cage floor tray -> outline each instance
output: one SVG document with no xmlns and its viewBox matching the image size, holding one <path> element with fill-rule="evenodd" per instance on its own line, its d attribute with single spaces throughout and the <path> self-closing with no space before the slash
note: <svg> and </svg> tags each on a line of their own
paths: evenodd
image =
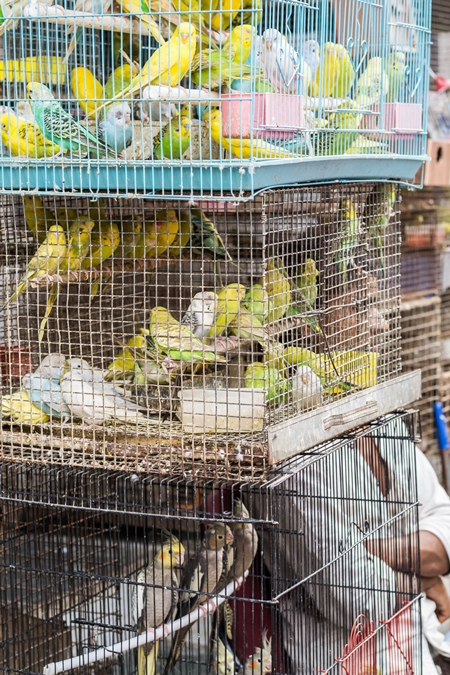
<svg viewBox="0 0 450 675">
<path fill-rule="evenodd" d="M 110 196 L 135 192 L 148 197 L 174 194 L 188 197 L 194 194 L 212 194 L 231 199 L 249 199 L 252 193 L 271 187 L 339 181 L 412 181 L 427 157 L 423 156 L 408 157 L 389 155 L 383 156 L 309 158 L 295 161 L 271 161 L 251 162 L 243 160 L 241 164 L 226 162 L 214 165 L 205 164 L 201 166 L 185 162 L 177 164 L 157 165 L 134 163 L 108 165 L 94 161 L 82 162 L 45 161 L 45 165 L 28 160 L 21 162 L 4 160 L 0 172 L 0 191 L 42 190 L 52 194 L 60 194 L 65 191 L 76 190 L 78 195 L 90 195 L 107 191 Z"/>
</svg>

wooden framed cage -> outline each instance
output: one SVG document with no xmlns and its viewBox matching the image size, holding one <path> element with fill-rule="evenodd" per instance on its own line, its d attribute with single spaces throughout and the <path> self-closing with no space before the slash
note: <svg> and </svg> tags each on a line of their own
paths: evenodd
<svg viewBox="0 0 450 675">
<path fill-rule="evenodd" d="M 187 471 L 224 477 L 263 476 L 269 466 L 418 398 L 417 380 L 409 375 L 400 384 L 399 253 L 398 214 L 393 186 L 360 184 L 345 188 L 327 187 L 266 191 L 251 204 L 204 202 L 184 210 L 179 203 L 127 202 L 24 198 L 3 199 L 3 253 L 0 283 L 5 299 L 18 287 L 24 291 L 16 301 L 6 301 L 2 316 L 2 421 L 1 454 L 6 458 L 140 471 Z M 43 270 L 17 286 L 38 245 L 27 224 L 44 237 L 55 219 L 57 235 L 69 238 L 69 258 L 83 231 L 86 236 L 85 257 L 65 272 L 63 259 L 48 273 L 47 243 L 43 245 Z M 48 355 L 57 362 L 48 370 Z M 47 403 L 39 398 L 44 387 Z M 388 190 L 392 200 L 386 211 Z"/>
<path fill-rule="evenodd" d="M 151 640 L 160 625 L 149 611 L 143 624 L 136 612 L 136 595 L 146 593 L 149 608 L 162 589 L 157 572 L 157 557 L 165 548 L 173 581 L 167 584 L 178 598 L 185 592 L 186 571 L 199 557 L 211 528 L 227 533 L 226 559 L 219 539 L 208 548 L 213 561 L 207 576 L 228 563 L 234 550 L 234 573 L 241 575 L 243 566 L 249 568 L 240 584 L 223 580 L 214 589 L 204 593 L 203 608 L 183 605 L 173 614 L 166 610 L 165 628 L 159 627 L 159 654 L 154 664 L 156 672 L 213 673 L 216 660 L 234 674 L 246 663 L 254 664 L 248 672 L 282 674 L 359 672 L 362 668 L 420 675 L 422 635 L 418 607 L 418 537 L 416 467 L 417 414 L 404 412 L 373 423 L 342 439 L 325 444 L 277 469 L 262 483 L 242 483 L 155 476 L 70 467 L 38 466 L 3 461 L 0 466 L 1 551 L 0 620 L 0 671 L 34 674 L 139 672 L 137 641 Z M 375 480 L 369 467 L 371 452 L 378 452 L 392 472 L 392 483 L 387 490 Z M 188 608 L 192 625 L 177 664 L 168 657 Z M 251 549 L 239 548 L 241 531 L 250 536 Z M 226 657 L 218 655 L 219 639 Z"/>
</svg>

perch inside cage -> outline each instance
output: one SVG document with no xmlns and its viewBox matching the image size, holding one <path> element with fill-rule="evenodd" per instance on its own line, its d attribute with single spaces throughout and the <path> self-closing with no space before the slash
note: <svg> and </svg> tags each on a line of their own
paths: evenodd
<svg viewBox="0 0 450 675">
<path fill-rule="evenodd" d="M 425 154 L 425 112 L 427 87 L 429 14 L 426 0 L 413 0 L 402 19 L 398 11 L 391 16 L 381 5 L 354 0 L 342 6 L 312 0 L 302 3 L 251 1 L 225 6 L 220 3 L 149 2 L 138 9 L 128 0 L 104 3 L 98 8 L 95 1 L 57 4 L 33 1 L 16 8 L 7 3 L 0 33 L 0 75 L 4 105 L 0 121 L 4 146 L 2 188 L 17 189 L 25 184 L 56 194 L 58 189 L 75 189 L 87 195 L 93 191 L 185 194 L 234 193 L 235 198 L 242 198 L 241 192 L 281 184 L 280 171 L 288 184 L 325 179 L 324 172 L 336 172 L 335 178 L 413 178 Z M 346 155 L 353 161 L 342 164 L 320 161 Z M 310 160 L 307 171 L 299 172 L 299 161 Z"/>
<path fill-rule="evenodd" d="M 153 466 L 164 472 L 177 463 L 203 462 L 240 468 L 266 464 L 265 430 L 342 400 L 361 400 L 373 417 L 382 411 L 373 391 L 399 374 L 399 325 L 398 321 L 399 255 L 396 193 L 393 185 L 350 186 L 344 195 L 334 188 L 268 191 L 246 207 L 206 201 L 198 208 L 182 209 L 178 203 L 123 203 L 31 197 L 5 199 L 3 220 L 4 242 L 1 280 L 4 297 L 2 331 L 6 348 L 25 350 L 18 378 L 2 380 L 3 442 L 15 444 L 26 427 L 43 448 L 69 451 L 76 462 L 92 452 L 103 463 L 127 457 L 142 470 Z M 366 403 L 365 390 L 372 391 Z"/>
</svg>

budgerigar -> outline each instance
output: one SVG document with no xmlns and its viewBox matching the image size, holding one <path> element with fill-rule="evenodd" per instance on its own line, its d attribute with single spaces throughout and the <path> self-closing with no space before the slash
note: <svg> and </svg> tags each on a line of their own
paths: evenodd
<svg viewBox="0 0 450 675">
<path fill-rule="evenodd" d="M 2 396 L 0 400 L 1 404 L 1 414 L 3 418 L 11 417 L 15 423 L 27 425 L 42 424 L 46 422 L 51 418 L 39 408 L 33 404 L 29 397 L 28 393 L 24 389 L 9 395 Z"/>
<path fill-rule="evenodd" d="M 355 206 L 350 198 L 344 198 L 340 204 L 338 213 L 339 221 L 337 225 L 340 233 L 339 240 L 339 246 L 335 255 L 335 262 L 339 270 L 342 274 L 343 282 L 347 283 L 347 272 L 349 268 L 356 267 L 355 258 L 356 250 L 359 243 L 360 227 L 359 218 L 357 214 Z"/>
<path fill-rule="evenodd" d="M 155 85 L 151 85 L 150 87 L 147 87 L 145 93 L 150 97 L 141 100 L 135 103 L 134 110 L 135 118 L 142 121 L 142 122 L 151 124 L 160 122 L 164 125 L 170 122 L 177 114 L 177 109 L 174 104 L 166 101 L 160 100 L 158 96 L 159 91 L 159 87 Z M 154 93 L 152 97 L 152 90 L 154 90 Z"/>
<path fill-rule="evenodd" d="M 303 93 L 305 89 L 311 81 L 311 71 L 309 66 L 287 41 L 286 38 L 277 30 L 272 28 L 264 31 L 262 38 L 262 47 L 261 60 L 264 73 L 266 78 L 277 92 L 294 94 Z"/>
<path fill-rule="evenodd" d="M 92 115 L 101 104 L 103 96 L 103 87 L 88 68 L 80 67 L 72 69 L 71 80 L 71 87 L 73 95 L 77 100 L 78 104 L 87 115 Z"/>
<path fill-rule="evenodd" d="M 177 114 L 162 131 L 153 138 L 153 155 L 155 159 L 181 159 L 184 154 L 189 148 L 191 140 L 191 123 L 188 117 L 184 117 L 180 118 Z"/>
<path fill-rule="evenodd" d="M 243 306 L 241 306 L 238 313 L 232 319 L 228 326 L 229 333 L 238 337 L 244 340 L 249 340 L 258 342 L 264 349 L 265 345 L 265 342 L 268 338 L 268 334 L 259 319 Z"/>
<path fill-rule="evenodd" d="M 221 49 L 206 49 L 196 55 L 191 64 L 191 80 L 199 86 L 205 86 L 212 90 L 218 89 L 224 85 L 230 85 L 233 80 L 250 77 L 252 70 L 246 63 L 252 47 L 252 43 L 256 33 L 254 27 L 247 25 L 241 25 L 234 28 Z"/>
<path fill-rule="evenodd" d="M 246 309 L 259 320 L 262 325 L 268 318 L 271 307 L 271 302 L 267 292 L 261 284 L 255 284 L 247 289 L 243 304 Z"/>
<path fill-rule="evenodd" d="M 120 234 L 121 240 L 120 244 L 115 253 L 115 257 L 120 260 L 127 258 L 134 258 L 137 245 L 142 235 L 144 224 L 141 216 L 135 214 L 132 218 L 121 223 L 121 232 Z"/>
<path fill-rule="evenodd" d="M 395 50 L 388 56 L 385 69 L 389 82 L 389 87 L 387 100 L 390 102 L 402 101 L 404 94 L 403 90 L 406 76 L 406 60 L 404 52 Z"/>
<path fill-rule="evenodd" d="M 67 241 L 66 236 L 62 227 L 58 225 L 54 225 L 49 228 L 47 237 L 39 247 L 35 254 L 28 264 L 25 274 L 21 279 L 15 292 L 6 300 L 1 309 L 4 310 L 9 304 L 17 299 L 23 292 L 27 290 L 31 282 L 42 280 L 45 276 L 54 274 L 58 272 L 62 263 L 67 258 Z"/>
<path fill-rule="evenodd" d="M 80 124 L 68 113 L 62 107 L 54 98 L 50 90 L 44 85 L 31 81 L 26 87 L 27 93 L 31 101 L 31 107 L 37 123 L 45 137 L 60 147 L 62 151 L 74 153 L 93 153 L 99 156 L 115 157 L 115 153 L 93 135 L 87 128 Z"/>
<path fill-rule="evenodd" d="M 297 304 L 297 308 L 301 311 L 303 310 L 307 313 L 304 318 L 307 325 L 317 332 L 321 332 L 317 317 L 308 313 L 314 312 L 318 293 L 317 278 L 319 274 L 315 261 L 311 258 L 307 258 L 303 264 L 299 267 L 298 272 L 297 285 L 300 291 L 300 303 Z"/>
<path fill-rule="evenodd" d="M 81 269 L 90 269 L 101 266 L 107 260 L 111 258 L 120 245 L 120 232 L 117 224 L 113 222 L 107 222 L 101 221 L 96 224 L 91 236 L 91 241 L 88 253 L 81 263 Z M 101 276 L 91 283 L 91 297 L 96 295 L 101 285 Z"/>
<path fill-rule="evenodd" d="M 377 185 L 368 196 L 364 211 L 364 220 L 367 228 L 368 236 L 375 242 L 378 256 L 383 274 L 385 268 L 383 250 L 383 237 L 389 225 L 394 212 L 397 194 L 395 184 L 391 183 L 386 183 Z"/>
<path fill-rule="evenodd" d="M 316 40 L 311 39 L 307 41 L 303 44 L 302 53 L 303 59 L 305 63 L 309 66 L 310 70 L 311 81 L 315 80 L 320 61 L 320 46 Z"/>
<path fill-rule="evenodd" d="M 211 219 L 200 209 L 191 209 L 190 214 L 194 231 L 194 235 L 192 241 L 193 245 L 199 245 L 203 249 L 210 251 L 214 257 L 231 259 L 230 255 L 226 249 L 224 242 Z"/>
<path fill-rule="evenodd" d="M 111 99 L 118 93 L 122 91 L 131 84 L 132 79 L 140 72 L 140 67 L 132 63 L 124 63 L 116 68 L 105 83 L 103 90 L 103 94 L 106 99 Z M 121 35 L 122 39 L 125 36 Z"/>
<path fill-rule="evenodd" d="M 98 381 L 93 370 L 79 359 L 69 359 L 67 363 L 67 371 L 61 380 L 61 392 L 63 400 L 70 409 L 73 416 L 94 424 L 99 424 L 113 419 L 128 422 L 146 421 L 145 417 L 139 410 L 138 406 L 124 396 L 111 384 L 103 380 Z"/>
<path fill-rule="evenodd" d="M 69 236 L 67 244 L 67 256 L 62 262 L 59 269 L 60 272 L 77 271 L 81 269 L 82 264 L 90 249 L 91 239 L 91 233 L 95 226 L 94 221 L 89 220 L 88 216 L 80 215 L 76 219 L 69 227 Z M 40 324 L 39 337 L 40 342 L 43 339 L 47 322 L 59 293 L 59 284 L 54 284 L 51 288 L 48 295 L 46 311 Z"/>
<path fill-rule="evenodd" d="M 155 214 L 155 218 L 154 222 L 145 222 L 143 228 L 142 234 L 136 245 L 134 255 L 129 253 L 128 257 L 141 258 L 160 258 L 174 241 L 179 229 L 179 224 L 176 212 L 172 209 L 167 210 L 163 209 Z"/>
<path fill-rule="evenodd" d="M 357 106 L 361 108 L 368 108 L 373 105 L 380 104 L 385 100 L 388 92 L 389 80 L 383 69 L 383 62 L 381 57 L 374 57 L 369 60 L 366 68 L 361 76 L 358 80 L 356 86 L 356 92 L 355 101 Z"/>
<path fill-rule="evenodd" d="M 266 291 L 271 303 L 271 307 L 268 318 L 269 322 L 277 321 L 284 317 L 288 308 L 291 304 L 292 296 L 291 284 L 286 271 L 281 260 L 276 258 L 272 258 L 267 261 L 267 268 L 264 275 L 258 282 Z"/>
<path fill-rule="evenodd" d="M 192 363 L 213 362 L 226 362 L 223 357 L 214 353 L 214 348 L 205 344 L 193 335 L 187 327 L 182 325 L 163 307 L 156 307 L 151 310 L 150 317 L 150 334 L 158 350 L 169 356 L 176 361 L 184 361 Z"/>
<path fill-rule="evenodd" d="M 41 196 L 30 194 L 25 194 L 23 197 L 23 207 L 26 223 L 31 232 L 33 233 L 40 244 L 44 242 L 50 227 L 57 224 L 53 215 L 49 210 L 45 208 Z"/>
<path fill-rule="evenodd" d="M 196 50 L 196 27 L 187 22 L 182 22 L 175 30 L 171 38 L 155 51 L 136 77 L 134 77 L 130 85 L 115 95 L 114 99 L 128 98 L 137 93 L 146 86 L 154 84 L 169 86 L 177 86 L 188 72 Z"/>
<path fill-rule="evenodd" d="M 201 340 L 206 338 L 210 329 L 214 322 L 218 301 L 219 300 L 215 292 L 198 292 L 193 298 L 191 303 L 187 311 L 181 320 L 181 324 L 187 327 L 195 337 Z"/>
<path fill-rule="evenodd" d="M 310 410 L 322 404 L 324 390 L 320 379 L 312 369 L 305 365 L 298 367 L 292 378 L 292 398 L 297 411 L 301 411 Z"/>
<path fill-rule="evenodd" d="M 206 114 L 204 119 L 208 122 L 212 139 L 224 149 L 230 152 L 235 156 L 246 159 L 255 158 L 272 158 L 283 159 L 294 158 L 293 154 L 277 146 L 260 139 L 237 138 L 225 137 L 222 136 L 222 119 L 221 112 L 216 109 Z"/>
<path fill-rule="evenodd" d="M 210 19 L 210 25 L 213 30 L 219 32 L 228 30 L 229 27 L 237 15 L 242 3 L 242 0 L 219 0 L 219 5 L 217 13 L 213 14 Z"/>
<path fill-rule="evenodd" d="M 317 71 L 315 80 L 311 82 L 310 93 L 314 96 L 344 98 L 348 95 L 353 85 L 356 73 L 347 50 L 343 45 L 328 42 L 324 44 L 319 67 Z"/>
<path fill-rule="evenodd" d="M 133 129 L 131 123 L 131 112 L 129 104 L 124 102 L 115 104 L 106 109 L 105 117 L 98 126 L 98 137 L 100 141 L 113 150 L 117 154 L 122 154 L 125 149 L 131 144 L 133 136 Z"/>
<path fill-rule="evenodd" d="M 315 151 L 318 156 L 342 155 L 346 153 L 360 137 L 360 128 L 363 117 L 362 113 L 358 112 L 358 105 L 353 101 L 348 101 L 337 106 L 329 116 L 327 122 L 326 126 L 317 136 Z"/>
<path fill-rule="evenodd" d="M 11 154 L 15 156 L 40 158 L 53 156 L 60 152 L 59 146 L 47 139 L 35 123 L 26 121 L 19 118 L 12 112 L 0 114 L 1 136 L 3 144 L 10 150 Z"/>
<path fill-rule="evenodd" d="M 95 15 L 99 15 L 108 13 L 111 5 L 111 0 L 76 0 L 74 11 L 81 12 L 91 13 Z M 64 60 L 67 65 L 69 58 L 74 50 L 77 43 L 81 38 L 85 30 L 83 26 L 77 27 L 69 45 Z M 69 32 L 69 26 L 65 29 Z"/>
<path fill-rule="evenodd" d="M 146 26 L 150 33 L 159 44 L 164 45 L 165 41 L 160 31 L 160 27 L 157 22 L 153 17 L 150 10 L 149 5 L 146 0 L 119 0 L 119 4 L 121 5 L 123 11 L 133 16 L 137 16 L 142 23 Z"/>
<path fill-rule="evenodd" d="M 23 389 L 27 392 L 32 403 L 47 415 L 56 418 L 69 418 L 71 415 L 69 407 L 63 402 L 60 385 L 60 381 L 64 374 L 65 356 L 56 352 L 45 357 L 42 361 L 40 365 L 34 373 L 25 375 L 22 379 L 22 383 Z"/>
<path fill-rule="evenodd" d="M 209 330 L 207 336 L 209 338 L 214 338 L 220 336 L 228 327 L 238 313 L 240 304 L 244 298 L 246 290 L 243 285 L 233 282 L 218 292 L 218 300 L 215 319 L 213 324 Z"/>
<path fill-rule="evenodd" d="M 266 401 L 277 406 L 282 403 L 290 389 L 290 382 L 284 378 L 283 374 L 277 369 L 260 362 L 255 362 L 246 367 L 244 378 L 245 388 L 249 388 L 266 389 Z"/>
<path fill-rule="evenodd" d="M 233 542 L 233 536 L 229 527 L 223 523 L 216 523 L 209 526 L 205 533 L 201 547 L 192 555 L 183 569 L 179 588 L 194 591 L 193 593 L 186 593 L 180 592 L 180 605 L 178 613 L 179 618 L 192 612 L 198 605 L 203 603 L 209 598 L 209 594 L 219 593 L 225 587 L 226 577 L 226 571 L 223 564 L 224 549 Z M 169 675 L 180 658 L 183 645 L 191 627 L 187 626 L 177 631 L 173 637 L 172 647 L 165 666 L 164 675 Z"/>
<path fill-rule="evenodd" d="M 193 230 L 193 224 L 190 211 L 181 211 L 180 214 L 179 228 L 174 240 L 169 247 L 168 252 L 169 257 L 178 258 L 181 256 L 182 252 L 188 244 L 191 238 Z"/>
<path fill-rule="evenodd" d="M 156 628 L 170 619 L 176 609 L 178 601 L 178 581 L 175 568 L 183 565 L 184 559 L 184 547 L 174 535 L 168 533 L 163 542 L 162 548 L 158 551 L 147 567 L 138 573 L 131 600 L 131 617 L 132 623 L 142 633 L 152 628 Z M 159 640 L 138 648 L 138 675 L 154 675 L 158 653 Z"/>
<path fill-rule="evenodd" d="M 240 669 L 237 675 L 255 675 L 259 674 L 263 675 L 272 672 L 272 655 L 271 657 L 272 650 L 271 639 L 267 638 L 266 634 L 263 634 L 262 639 L 262 646 L 257 648 L 254 654 L 249 657 L 241 670 Z"/>
</svg>

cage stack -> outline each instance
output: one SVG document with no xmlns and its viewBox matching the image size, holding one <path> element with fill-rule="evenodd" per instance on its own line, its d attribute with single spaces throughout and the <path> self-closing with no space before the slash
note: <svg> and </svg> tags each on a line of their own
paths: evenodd
<svg viewBox="0 0 450 675">
<path fill-rule="evenodd" d="M 415 414 L 390 414 L 419 398 L 418 373 L 402 373 L 400 359 L 400 217 L 397 182 L 413 180 L 425 157 L 430 7 L 427 0 L 414 0 L 394 11 L 387 4 L 353 0 L 334 6 L 324 2 L 169 0 L 55 3 L 34 0 L 6 7 L 0 25 L 2 112 L 0 287 L 1 487 L 3 564 L 0 667 L 30 673 L 200 673 L 421 672 L 416 553 Z M 380 476 L 365 475 L 372 454 L 396 460 L 402 481 L 393 495 Z M 408 566 L 386 542 L 404 534 Z M 356 493 L 354 471 L 362 472 Z"/>
</svg>

